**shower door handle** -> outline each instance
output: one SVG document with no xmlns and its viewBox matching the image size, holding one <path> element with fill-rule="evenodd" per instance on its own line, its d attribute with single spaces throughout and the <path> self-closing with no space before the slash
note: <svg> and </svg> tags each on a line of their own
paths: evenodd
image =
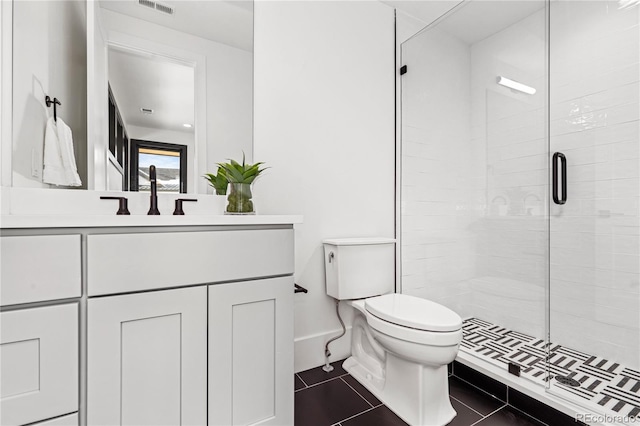
<svg viewBox="0 0 640 426">
<path fill-rule="evenodd" d="M 560 152 L 553 153 L 552 164 L 552 193 L 553 199 L 556 204 L 561 205 L 565 204 L 567 200 L 567 167 L 566 158 L 564 154 Z M 561 188 L 562 196 L 563 197 L 559 198 L 558 193 L 558 159 L 560 159 L 561 169 Z"/>
</svg>

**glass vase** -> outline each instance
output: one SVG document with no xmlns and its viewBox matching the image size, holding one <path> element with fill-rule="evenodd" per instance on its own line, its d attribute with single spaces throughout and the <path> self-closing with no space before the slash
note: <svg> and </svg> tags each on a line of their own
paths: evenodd
<svg viewBox="0 0 640 426">
<path fill-rule="evenodd" d="M 231 183 L 230 181 L 229 185 L 227 199 L 227 206 L 225 210 L 225 214 L 243 215 L 246 214 L 255 214 L 254 206 L 252 199 L 251 184 L 243 183 Z"/>
</svg>

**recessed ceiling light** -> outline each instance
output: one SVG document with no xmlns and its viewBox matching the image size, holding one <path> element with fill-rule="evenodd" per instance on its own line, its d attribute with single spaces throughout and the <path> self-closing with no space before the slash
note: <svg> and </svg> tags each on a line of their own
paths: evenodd
<svg viewBox="0 0 640 426">
<path fill-rule="evenodd" d="M 190 124 L 186 123 L 182 125 L 187 128 L 191 128 L 194 127 Z"/>
</svg>

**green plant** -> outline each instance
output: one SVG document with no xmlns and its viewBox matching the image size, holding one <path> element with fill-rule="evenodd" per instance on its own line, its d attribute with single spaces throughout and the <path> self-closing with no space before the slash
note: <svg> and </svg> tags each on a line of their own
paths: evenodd
<svg viewBox="0 0 640 426">
<path fill-rule="evenodd" d="M 230 189 L 226 211 L 230 213 L 250 213 L 254 212 L 252 200 L 251 185 L 260 174 L 266 170 L 266 168 L 259 168 L 264 162 L 260 162 L 253 164 L 246 164 L 244 152 L 243 159 L 241 164 L 233 160 L 229 160 L 229 163 L 217 163 L 225 171 L 225 175 L 230 185 Z"/>
<path fill-rule="evenodd" d="M 260 162 L 253 164 L 247 164 L 245 161 L 245 154 L 243 153 L 242 165 L 234 160 L 230 159 L 228 163 L 218 163 L 219 167 L 225 170 L 226 177 L 230 183 L 242 183 L 251 184 L 260 174 L 266 170 L 266 168 L 259 168 L 264 162 Z"/>
<path fill-rule="evenodd" d="M 226 175 L 226 171 L 224 167 L 219 166 L 217 171 L 217 175 L 212 174 L 208 173 L 203 176 L 215 190 L 217 195 L 226 195 L 229 182 Z"/>
</svg>

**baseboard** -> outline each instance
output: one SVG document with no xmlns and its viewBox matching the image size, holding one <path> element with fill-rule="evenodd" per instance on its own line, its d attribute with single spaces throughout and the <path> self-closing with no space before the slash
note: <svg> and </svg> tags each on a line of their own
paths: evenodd
<svg viewBox="0 0 640 426">
<path fill-rule="evenodd" d="M 343 331 L 340 329 L 336 329 L 325 332 L 304 336 L 294 339 L 294 369 L 296 373 L 302 371 L 317 367 L 325 363 L 324 351 L 326 342 L 332 338 L 339 335 Z M 349 325 L 344 336 L 332 342 L 329 347 L 331 353 L 330 362 L 347 358 L 350 354 L 351 328 Z"/>
</svg>

